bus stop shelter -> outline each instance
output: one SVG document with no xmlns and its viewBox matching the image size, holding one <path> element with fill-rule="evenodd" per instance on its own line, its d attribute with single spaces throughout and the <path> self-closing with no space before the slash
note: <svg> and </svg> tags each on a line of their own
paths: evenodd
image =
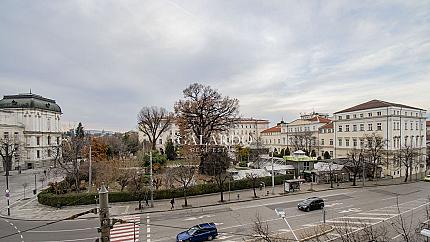
<svg viewBox="0 0 430 242">
<path fill-rule="evenodd" d="M 293 179 L 291 180 L 285 180 L 284 183 L 284 192 L 293 192 L 301 189 L 300 188 L 301 183 L 305 182 L 305 179 Z"/>
</svg>

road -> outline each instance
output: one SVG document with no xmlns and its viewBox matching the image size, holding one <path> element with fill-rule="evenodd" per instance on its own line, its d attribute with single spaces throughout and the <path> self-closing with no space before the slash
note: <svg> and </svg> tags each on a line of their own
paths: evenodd
<svg viewBox="0 0 430 242">
<path fill-rule="evenodd" d="M 178 210 L 129 216 L 125 215 L 123 218 L 133 223 L 116 225 L 112 233 L 112 241 L 131 241 L 135 238 L 139 241 L 155 242 L 174 241 L 177 233 L 199 223 L 208 222 L 213 222 L 217 224 L 220 234 L 216 240 L 225 242 L 242 241 L 251 238 L 254 233 L 252 228 L 257 215 L 262 222 L 267 222 L 269 229 L 272 233 L 291 234 L 284 220 L 275 213 L 275 209 L 285 210 L 287 220 L 296 233 L 300 233 L 305 229 L 323 222 L 323 210 L 304 212 L 297 210 L 297 203 L 311 194 L 300 194 L 291 196 L 274 198 L 222 205 L 213 207 Z M 365 225 L 372 225 L 379 226 L 384 221 L 394 221 L 399 211 L 406 217 L 410 218 L 413 210 L 413 222 L 417 223 L 424 218 L 427 199 L 430 193 L 430 184 L 420 182 L 409 184 L 363 188 L 331 190 L 313 193 L 312 196 L 318 196 L 324 198 L 326 205 L 326 223 L 338 227 L 345 227 L 343 231 L 354 231 Z M 0 241 L 42 241 L 46 242 L 61 241 L 94 241 L 98 235 L 97 231 L 98 219 L 84 219 L 60 222 L 48 225 L 42 221 L 29 221 L 0 219 Z M 394 230 L 390 228 L 387 233 L 393 241 L 402 241 L 402 237 Z M 335 230 L 326 236 L 326 240 L 336 241 L 340 230 Z M 8 235 L 12 236 L 2 238 Z"/>
</svg>

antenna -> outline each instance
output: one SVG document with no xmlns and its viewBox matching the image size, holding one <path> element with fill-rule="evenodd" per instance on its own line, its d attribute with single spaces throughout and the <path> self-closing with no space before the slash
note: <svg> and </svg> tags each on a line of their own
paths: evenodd
<svg viewBox="0 0 430 242">
<path fill-rule="evenodd" d="M 31 87 L 29 93 L 32 94 Z"/>
</svg>

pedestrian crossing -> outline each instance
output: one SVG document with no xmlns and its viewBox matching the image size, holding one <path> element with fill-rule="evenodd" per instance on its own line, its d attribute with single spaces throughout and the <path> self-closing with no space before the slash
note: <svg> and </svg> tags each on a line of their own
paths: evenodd
<svg viewBox="0 0 430 242">
<path fill-rule="evenodd" d="M 110 241 L 115 242 L 134 242 L 139 241 L 139 232 L 140 216 L 138 215 L 132 215 L 128 216 L 124 216 L 119 218 L 126 221 L 129 223 L 118 223 L 114 225 L 110 232 L 110 237 L 111 237 Z"/>
<path fill-rule="evenodd" d="M 333 218 L 327 220 L 326 223 L 332 226 L 334 229 L 332 232 L 325 235 L 325 241 L 333 241 L 341 237 L 341 234 L 352 233 L 360 230 L 368 226 L 372 226 L 395 217 L 400 213 L 406 212 L 418 207 L 422 206 L 428 202 L 426 199 L 418 199 L 397 205 L 393 205 L 381 208 L 373 209 L 368 211 L 364 211 L 356 212 L 350 215 L 346 215 L 345 213 L 342 213 L 342 216 Z"/>
</svg>

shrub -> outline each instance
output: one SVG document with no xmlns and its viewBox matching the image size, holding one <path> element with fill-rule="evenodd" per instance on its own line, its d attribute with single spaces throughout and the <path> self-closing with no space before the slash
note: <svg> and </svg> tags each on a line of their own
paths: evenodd
<svg viewBox="0 0 430 242">
<path fill-rule="evenodd" d="M 42 204 L 54 207 L 63 206 L 68 206 L 92 204 L 96 204 L 96 200 L 98 197 L 98 193 L 70 193 L 57 195 L 52 187 L 51 187 L 41 191 L 38 195 L 38 202 Z M 192 196 L 215 193 L 219 192 L 217 185 L 214 183 L 209 183 L 205 184 L 199 184 L 188 188 L 187 193 L 188 196 Z M 154 190 L 154 199 L 171 199 L 172 197 L 179 198 L 183 196 L 183 192 L 182 188 L 173 188 L 175 189 L 161 190 Z M 131 193 L 125 191 L 121 192 L 109 192 L 109 202 L 113 203 L 119 202 L 138 201 L 137 197 Z M 230 190 L 240 190 L 252 188 L 252 181 L 249 179 L 243 179 L 230 182 Z M 283 175 L 279 176 L 275 176 L 275 185 L 283 184 L 284 180 L 293 178 L 291 175 Z M 267 186 L 271 185 L 271 176 L 260 178 Z M 228 191 L 228 182 L 224 186 L 224 191 Z"/>
</svg>

